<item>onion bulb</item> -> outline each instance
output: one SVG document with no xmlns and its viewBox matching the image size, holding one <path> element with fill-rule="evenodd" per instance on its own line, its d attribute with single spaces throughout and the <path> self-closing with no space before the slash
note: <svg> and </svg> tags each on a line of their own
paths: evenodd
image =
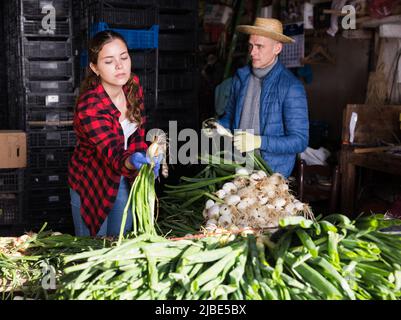
<svg viewBox="0 0 401 320">
<path fill-rule="evenodd" d="M 273 201 L 273 206 L 274 204 L 275 208 L 280 210 L 285 206 L 286 202 L 286 200 L 282 198 L 277 198 Z"/>
<path fill-rule="evenodd" d="M 209 219 L 218 219 L 219 215 L 220 207 L 217 205 L 215 205 L 211 207 L 208 211 L 208 215 Z"/>
<path fill-rule="evenodd" d="M 210 199 L 206 202 L 205 207 L 206 209 L 210 209 L 214 204 L 215 206 L 215 202 L 212 200 Z"/>
<path fill-rule="evenodd" d="M 222 188 L 225 192 L 226 194 L 235 193 L 237 192 L 237 188 L 234 183 L 230 182 L 226 183 L 225 183 Z"/>
<path fill-rule="evenodd" d="M 231 195 L 227 197 L 226 196 L 225 201 L 227 205 L 232 205 L 234 206 L 238 204 L 241 200 L 241 198 L 237 195 Z"/>
<path fill-rule="evenodd" d="M 250 174 L 249 170 L 243 167 L 239 168 L 236 169 L 236 174 L 238 175 L 242 175 L 249 176 Z"/>
<path fill-rule="evenodd" d="M 222 205 L 220 208 L 219 212 L 221 216 L 222 215 L 231 214 L 231 212 L 230 208 L 226 205 Z"/>
<path fill-rule="evenodd" d="M 231 215 L 225 215 L 227 214 L 223 215 L 219 218 L 218 223 L 219 225 L 223 227 L 227 227 L 231 225 L 232 224 L 232 220 Z"/>
<path fill-rule="evenodd" d="M 222 190 L 219 190 L 215 193 L 218 198 L 223 199 L 224 199 L 226 195 L 227 195 L 225 191 L 221 189 Z"/>
</svg>

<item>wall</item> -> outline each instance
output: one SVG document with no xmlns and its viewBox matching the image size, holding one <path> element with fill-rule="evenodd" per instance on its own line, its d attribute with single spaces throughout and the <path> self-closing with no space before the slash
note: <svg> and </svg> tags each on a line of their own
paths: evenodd
<svg viewBox="0 0 401 320">
<path fill-rule="evenodd" d="M 369 64 L 369 56 L 370 40 L 365 40 L 345 39 L 339 33 L 335 38 L 327 37 L 327 47 L 331 55 L 335 57 L 336 61 L 336 65 L 312 65 L 313 75 L 313 82 L 305 85 L 308 97 L 310 117 L 311 120 L 320 120 L 329 123 L 329 139 L 340 142 L 341 138 L 342 122 L 342 112 L 346 105 L 350 103 L 365 103 L 367 85 L 369 72 L 368 68 Z"/>
</svg>

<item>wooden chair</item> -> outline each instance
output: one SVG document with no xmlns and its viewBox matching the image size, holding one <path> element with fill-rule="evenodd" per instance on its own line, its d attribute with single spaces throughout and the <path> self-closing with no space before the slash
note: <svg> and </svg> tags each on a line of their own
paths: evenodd
<svg viewBox="0 0 401 320">
<path fill-rule="evenodd" d="M 299 158 L 297 160 L 296 180 L 298 195 L 298 199 L 303 202 L 308 202 L 306 203 L 321 201 L 328 201 L 328 213 L 334 213 L 337 208 L 338 198 L 339 193 L 340 173 L 339 166 L 337 165 L 333 167 L 328 165 L 306 165 L 305 161 Z"/>
</svg>

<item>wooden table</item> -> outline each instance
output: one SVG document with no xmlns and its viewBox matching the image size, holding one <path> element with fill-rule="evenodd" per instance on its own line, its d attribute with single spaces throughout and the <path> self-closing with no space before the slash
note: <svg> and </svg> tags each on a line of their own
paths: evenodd
<svg viewBox="0 0 401 320">
<path fill-rule="evenodd" d="M 343 146 L 341 153 L 341 213 L 345 214 L 351 217 L 354 217 L 359 213 L 354 211 L 355 197 L 355 192 L 356 166 L 401 176 L 401 155 L 394 154 L 386 152 L 364 153 L 359 154 L 354 152 L 353 147 Z"/>
<path fill-rule="evenodd" d="M 356 167 L 361 167 L 397 175 L 401 175 L 401 156 L 392 154 L 384 151 L 376 152 L 358 153 L 354 152 L 354 148 L 370 147 L 374 147 L 379 145 L 384 142 L 399 145 L 401 140 L 400 120 L 401 110 L 401 105 L 363 105 L 349 104 L 344 111 L 343 117 L 342 138 L 342 145 L 340 159 L 341 185 L 341 213 L 351 216 L 355 216 L 359 213 L 354 211 Z M 354 134 L 354 140 L 350 142 L 350 120 L 353 113 L 357 113 L 358 119 Z"/>
</svg>

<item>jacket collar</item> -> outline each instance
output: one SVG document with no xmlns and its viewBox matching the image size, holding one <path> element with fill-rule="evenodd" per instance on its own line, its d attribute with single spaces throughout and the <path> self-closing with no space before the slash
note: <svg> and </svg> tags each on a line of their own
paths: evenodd
<svg viewBox="0 0 401 320">
<path fill-rule="evenodd" d="M 246 66 L 237 70 L 237 74 L 241 82 L 244 83 L 247 81 L 251 73 L 251 66 L 249 65 Z M 276 75 L 282 71 L 284 67 L 280 60 L 278 60 L 275 65 L 266 77 L 266 79 L 275 77 Z"/>
</svg>

